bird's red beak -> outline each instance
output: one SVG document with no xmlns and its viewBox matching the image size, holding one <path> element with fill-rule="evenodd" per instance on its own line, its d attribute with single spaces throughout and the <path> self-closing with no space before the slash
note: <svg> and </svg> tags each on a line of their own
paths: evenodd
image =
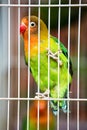
<svg viewBox="0 0 87 130">
<path fill-rule="evenodd" d="M 26 27 L 27 28 L 25 24 L 22 23 L 20 26 L 20 33 L 22 34 L 26 31 Z"/>
</svg>

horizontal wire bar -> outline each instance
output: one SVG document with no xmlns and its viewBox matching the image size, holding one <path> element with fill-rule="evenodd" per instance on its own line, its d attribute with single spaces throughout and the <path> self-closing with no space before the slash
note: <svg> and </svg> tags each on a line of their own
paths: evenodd
<svg viewBox="0 0 87 130">
<path fill-rule="evenodd" d="M 29 5 L 27 4 L 0 4 L 0 7 L 87 7 L 87 4 L 69 4 L 71 5 L 67 4 L 59 4 L 61 5 L 57 4 L 49 4 L 51 5 L 46 4 L 42 4 L 38 5 L 34 4 Z"/>
<path fill-rule="evenodd" d="M 87 101 L 87 99 L 85 98 L 68 98 L 70 99 L 64 98 L 10 98 L 2 97 L 4 98 L 0 98 L 0 102 L 1 100 L 4 101 L 2 100 L 8 101 L 8 100 L 12 101 L 12 100 L 16 101 L 20 100 L 21 101 L 34 100 L 44 100 L 49 101 L 53 100 L 64 101 L 62 100 L 69 101 Z"/>
</svg>

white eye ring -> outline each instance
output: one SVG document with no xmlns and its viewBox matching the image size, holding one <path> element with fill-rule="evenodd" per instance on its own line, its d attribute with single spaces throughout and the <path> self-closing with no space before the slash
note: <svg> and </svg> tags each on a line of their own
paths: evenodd
<svg viewBox="0 0 87 130">
<path fill-rule="evenodd" d="M 30 27 L 35 27 L 36 25 L 36 23 L 34 22 L 30 22 Z"/>
</svg>

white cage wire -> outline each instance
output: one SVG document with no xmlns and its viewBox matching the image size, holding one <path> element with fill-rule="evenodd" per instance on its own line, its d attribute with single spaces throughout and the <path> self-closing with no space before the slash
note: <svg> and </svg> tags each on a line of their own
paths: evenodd
<svg viewBox="0 0 87 130">
<path fill-rule="evenodd" d="M 22 128 L 22 119 L 24 116 L 25 110 L 26 108 L 27 122 L 27 126 L 26 130 L 29 130 L 29 120 L 31 101 L 35 101 L 36 99 L 35 98 L 31 96 L 33 92 L 37 91 L 40 92 L 39 87 L 40 89 L 40 33 L 40 22 L 41 14 L 43 11 L 42 19 L 46 18 L 44 10 L 41 11 L 42 8 L 46 8 L 48 10 L 47 15 L 48 18 L 45 21 L 47 20 L 48 32 L 48 48 L 50 48 L 50 39 L 49 41 L 51 30 L 51 20 L 52 14 L 51 16 L 52 11 L 51 8 L 55 9 L 56 8 L 58 9 L 56 21 L 57 21 L 57 28 L 56 35 L 61 42 L 61 21 L 62 23 L 61 14 L 61 10 L 67 8 L 68 12 L 67 17 L 67 38 L 68 60 L 68 72 L 69 70 L 69 57 L 72 57 L 72 65 L 74 60 L 75 67 L 73 64 L 75 70 L 75 74 L 72 85 L 72 93 L 76 93 L 77 94 L 70 97 L 69 90 L 69 84 L 68 87 L 68 91 L 67 98 L 59 99 L 61 98 L 55 99 L 54 97 L 54 99 L 59 101 L 64 100 L 68 102 L 68 109 L 72 109 L 70 114 L 69 110 L 66 115 L 64 115 L 62 119 L 62 123 L 60 119 L 61 118 L 61 114 L 58 110 L 58 113 L 56 119 L 56 126 L 54 129 L 60 130 L 64 129 L 71 130 L 82 130 L 86 130 L 87 128 L 87 124 L 83 123 L 81 127 L 80 124 L 80 103 L 81 103 L 85 102 L 83 106 L 81 107 L 85 107 L 82 112 L 85 111 L 83 116 L 86 123 L 87 119 L 86 113 L 87 101 L 87 97 L 85 93 L 86 93 L 86 79 L 84 80 L 85 82 L 83 85 L 79 85 L 84 82 L 81 83 L 81 67 L 83 64 L 84 77 L 86 77 L 86 68 L 87 70 L 86 63 L 86 47 L 87 39 L 86 35 L 82 34 L 81 31 L 82 26 L 87 26 L 86 24 L 82 25 L 81 24 L 83 18 L 82 15 L 86 18 L 85 20 L 87 24 L 87 18 L 87 2 L 86 0 L 82 1 L 81 0 L 75 1 L 71 0 L 61 1 L 63 0 L 56 1 L 50 0 L 40 1 L 42 0 L 35 1 L 25 0 L 27 1 L 19 0 L 0 0 L 0 26 L 1 30 L 0 35 L 0 62 L 1 60 L 0 67 L 0 116 L 0 130 L 11 130 L 9 129 L 17 130 L 21 130 Z M 30 16 L 32 11 L 36 15 L 37 13 L 38 19 L 38 73 L 38 88 L 36 91 L 36 85 L 31 77 L 29 66 L 27 69 L 24 62 L 22 49 L 20 39 L 20 30 L 19 30 L 21 18 L 26 15 Z M 48 99 L 42 99 L 48 101 L 47 104 L 47 130 L 50 130 L 50 108 L 49 101 L 52 100 L 48 95 Z M 72 18 L 71 14 L 74 10 L 76 7 L 77 11 L 73 14 L 77 13 L 76 18 L 77 18 L 76 23 L 73 27 L 74 29 L 73 34 L 71 34 L 72 24 L 71 18 Z M 75 28 L 77 28 L 77 38 L 76 43 L 77 45 L 71 45 L 71 38 L 72 36 L 75 32 Z M 37 130 L 41 129 L 40 127 L 39 129 L 40 123 L 39 102 L 38 100 L 37 121 Z M 50 87 L 50 82 L 49 84 L 50 74 L 50 70 L 49 72 L 50 64 L 50 59 L 48 56 L 48 90 Z M 28 37 L 29 42 L 28 51 L 28 55 L 30 58 L 30 36 L 29 34 Z M 74 105 L 75 109 L 75 113 L 70 106 L 70 104 L 73 108 L 72 102 L 76 102 L 76 106 Z M 82 42 L 84 42 L 83 52 L 81 52 Z M 76 49 L 76 57 L 72 56 L 73 55 L 74 55 L 74 53 L 73 49 Z M 35 90 L 30 90 L 32 85 L 33 86 L 35 87 Z M 71 113 L 74 114 L 76 116 L 72 117 L 71 117 Z M 28 64 L 30 67 L 30 60 L 28 60 Z M 20 108 L 25 105 L 27 107 L 25 108 Z M 65 126 L 61 128 L 60 124 Z M 71 54 L 71 46 L 72 46 L 72 55 Z M 82 41 L 82 36 L 84 37 L 83 39 L 86 39 Z M 27 87 L 27 90 L 24 86 L 22 89 L 23 85 Z M 21 102 L 27 102 L 27 106 L 26 104 Z M 75 124 L 74 125 L 73 121 L 76 120 Z M 69 76 L 68 78 L 68 85 L 69 83 Z M 26 89 L 25 93 L 22 92 Z M 55 16 L 55 12 L 54 11 L 54 15 L 53 18 Z M 74 82 L 74 81 L 76 77 L 76 82 Z M 71 118 L 73 118 L 72 122 L 70 117 Z M 63 124 L 64 122 L 63 121 L 65 120 L 65 124 Z M 59 68 L 59 63 L 58 65 L 58 70 Z M 85 89 L 83 93 L 83 88 Z M 80 95 L 81 92 L 83 96 Z M 29 29 L 29 33 L 30 35 L 30 30 Z M 83 55 L 83 59 L 81 59 L 82 57 Z M 53 26 L 55 26 L 54 23 Z M 81 54 L 84 53 L 84 55 Z M 36 10 L 33 9 L 35 8 Z M 55 18 L 54 21 L 55 23 Z M 86 34 L 87 30 L 85 33 Z M 21 77 L 24 76 L 23 78 Z M 85 87 L 82 86 L 84 85 Z"/>
</svg>

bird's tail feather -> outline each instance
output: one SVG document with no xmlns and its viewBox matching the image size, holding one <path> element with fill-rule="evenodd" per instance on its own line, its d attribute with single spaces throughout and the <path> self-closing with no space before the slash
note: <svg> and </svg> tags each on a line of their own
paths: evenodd
<svg viewBox="0 0 87 130">
<path fill-rule="evenodd" d="M 67 107 L 67 101 L 63 100 L 65 101 L 59 101 L 59 104 L 58 101 L 56 101 L 52 100 L 51 102 L 50 100 L 50 105 L 52 109 L 54 115 L 57 115 L 58 111 L 61 110 L 65 113 L 67 113 L 68 112 Z M 58 105 L 59 105 L 59 106 L 58 107 Z"/>
</svg>

